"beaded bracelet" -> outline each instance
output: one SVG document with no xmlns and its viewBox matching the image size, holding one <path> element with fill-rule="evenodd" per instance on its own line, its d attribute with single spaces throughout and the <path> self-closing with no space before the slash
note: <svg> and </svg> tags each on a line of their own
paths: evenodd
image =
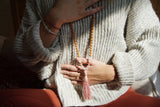
<svg viewBox="0 0 160 107">
<path fill-rule="evenodd" d="M 53 27 L 54 29 L 59 30 L 61 29 L 55 26 L 45 19 L 44 18 L 44 22 L 48 24 L 48 25 Z"/>
<path fill-rule="evenodd" d="M 50 30 L 44 21 L 43 19 L 42 24 L 43 22 L 44 27 L 47 31 L 53 35 L 58 35 L 56 33 Z"/>
</svg>

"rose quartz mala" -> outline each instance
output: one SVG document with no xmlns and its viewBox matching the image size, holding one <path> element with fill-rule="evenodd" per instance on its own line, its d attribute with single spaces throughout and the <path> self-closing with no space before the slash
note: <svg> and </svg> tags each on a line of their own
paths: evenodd
<svg viewBox="0 0 160 107">
<path fill-rule="evenodd" d="M 84 66 L 80 60 L 77 61 L 79 62 L 81 67 L 83 68 L 85 76 L 83 82 L 83 95 L 85 99 L 90 99 L 91 98 L 91 94 L 90 90 L 89 83 L 87 75 L 87 71 L 90 65 L 89 61 L 91 60 L 87 59 L 87 66 Z M 95 18 L 96 17 L 92 16 L 91 26 L 90 39 L 90 49 L 89 56 L 91 59 L 92 53 L 93 39 L 94 24 L 94 20 Z M 80 58 L 80 53 L 78 47 L 76 38 L 75 33 L 72 22 L 71 24 L 70 24 L 73 37 L 75 46 L 76 48 L 76 50 L 78 58 L 76 59 Z"/>
</svg>

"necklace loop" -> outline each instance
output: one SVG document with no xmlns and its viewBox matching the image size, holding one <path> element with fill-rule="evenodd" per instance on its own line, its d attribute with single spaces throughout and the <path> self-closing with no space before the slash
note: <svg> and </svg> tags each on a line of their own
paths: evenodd
<svg viewBox="0 0 160 107">
<path fill-rule="evenodd" d="M 96 16 L 92 15 L 91 27 L 90 36 L 90 44 L 89 48 L 90 46 L 89 57 L 93 56 L 92 55 L 92 51 L 93 47 L 92 49 L 93 44 L 93 40 L 94 26 L 94 21 L 95 17 Z M 80 59 L 80 54 L 78 46 L 76 37 L 75 32 L 73 26 L 73 25 L 74 24 L 70 23 L 71 30 L 73 37 L 76 50 L 77 54 L 77 58 L 78 56 Z"/>
<path fill-rule="evenodd" d="M 90 99 L 91 98 L 91 94 L 90 90 L 89 83 L 87 75 L 87 71 L 90 65 L 90 59 L 92 55 L 92 50 L 93 42 L 93 38 L 94 24 L 94 20 L 95 18 L 93 14 L 92 19 L 91 25 L 90 38 L 90 45 L 89 49 L 90 47 L 89 58 L 87 59 L 87 63 L 85 67 L 79 59 L 78 60 L 78 61 L 80 65 L 84 70 L 85 78 L 84 76 L 83 87 L 83 94 L 85 99 Z M 75 34 L 74 27 L 73 29 L 73 25 L 74 24 L 70 23 L 72 33 L 74 41 L 74 42 L 76 49 L 77 54 L 77 58 L 80 58 L 80 53 L 78 47 L 77 40 Z"/>
</svg>

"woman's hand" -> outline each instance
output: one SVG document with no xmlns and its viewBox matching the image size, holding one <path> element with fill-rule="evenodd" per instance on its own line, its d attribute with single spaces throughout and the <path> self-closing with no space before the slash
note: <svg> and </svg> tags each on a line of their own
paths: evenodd
<svg viewBox="0 0 160 107">
<path fill-rule="evenodd" d="M 61 28 L 62 24 L 71 22 L 76 21 L 80 19 L 93 14 L 101 10 L 103 8 L 101 7 L 96 7 L 89 10 L 85 10 L 90 6 L 101 0 L 56 0 L 53 8 L 50 10 L 49 11 L 44 18 L 44 19 L 46 22 L 47 27 L 53 32 L 56 34 L 54 35 L 49 33 L 45 28 L 41 22 L 40 33 L 43 44 L 46 48 L 49 48 L 51 44 L 52 44 L 55 39 L 57 35 L 55 35 L 59 32 L 59 28 Z M 50 35 L 52 36 L 47 36 Z"/>
<path fill-rule="evenodd" d="M 55 26 L 60 28 L 60 27 L 62 24 L 71 22 L 76 21 L 80 19 L 93 14 L 101 10 L 103 8 L 101 7 L 96 7 L 89 10 L 86 10 L 87 7 L 88 9 L 88 7 L 93 5 L 94 4 L 100 0 L 56 0 L 54 7 L 54 8 L 51 9 L 47 14 L 45 18 L 51 23 L 53 24 L 51 25 L 55 25 Z"/>
<path fill-rule="evenodd" d="M 90 85 L 100 84 L 102 83 L 109 82 L 113 80 L 114 80 L 115 76 L 115 70 L 113 65 L 106 65 L 105 63 L 95 60 L 91 59 L 90 62 L 89 60 L 90 66 L 87 71 L 87 75 L 89 82 Z M 82 85 L 84 77 L 84 70 L 83 68 L 79 66 L 69 65 L 62 65 L 62 67 L 61 65 L 62 69 L 61 73 L 65 76 L 63 77 L 70 79 L 74 85 L 75 84 Z M 83 58 L 79 58 L 76 60 L 80 60 L 82 64 L 87 64 L 87 59 Z M 77 78 L 78 77 L 80 78 Z"/>
</svg>

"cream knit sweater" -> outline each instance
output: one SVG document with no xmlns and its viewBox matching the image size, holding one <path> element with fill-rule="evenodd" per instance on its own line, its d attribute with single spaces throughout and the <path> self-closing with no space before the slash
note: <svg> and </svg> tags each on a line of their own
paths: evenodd
<svg viewBox="0 0 160 107">
<path fill-rule="evenodd" d="M 39 31 L 40 23 L 47 12 L 50 9 L 54 6 L 54 0 L 27 0 L 25 13 L 18 33 L 17 34 L 14 48 L 18 58 L 22 63 L 37 73 L 42 80 L 46 80 L 46 87 L 52 87 L 52 83 L 56 83 L 59 96 L 63 106 L 80 106 L 91 105 L 93 106 L 106 104 L 116 99 L 126 92 L 132 84 L 136 81 L 150 77 L 156 70 L 159 62 L 160 56 L 160 28 L 159 21 L 155 13 L 149 0 L 102 0 L 95 5 L 103 6 L 105 8 L 100 12 L 95 14 L 95 26 L 94 30 L 93 53 L 92 58 L 106 63 L 107 64 L 114 64 L 116 68 L 118 73 L 119 81 L 103 84 L 99 84 L 91 86 L 91 92 L 92 98 L 89 100 L 83 100 L 81 91 L 81 87 L 72 85 L 70 80 L 63 78 L 63 76 L 60 72 L 61 68 L 60 69 L 61 64 L 74 64 L 73 60 L 77 57 L 73 39 L 71 34 L 71 30 L 69 24 L 64 24 L 61 28 L 56 39 L 50 47 L 51 48 L 45 48 L 42 43 Z M 81 56 L 87 58 L 89 50 L 88 46 L 90 34 L 90 23 L 91 17 L 89 16 L 73 23 L 80 51 Z"/>
</svg>

